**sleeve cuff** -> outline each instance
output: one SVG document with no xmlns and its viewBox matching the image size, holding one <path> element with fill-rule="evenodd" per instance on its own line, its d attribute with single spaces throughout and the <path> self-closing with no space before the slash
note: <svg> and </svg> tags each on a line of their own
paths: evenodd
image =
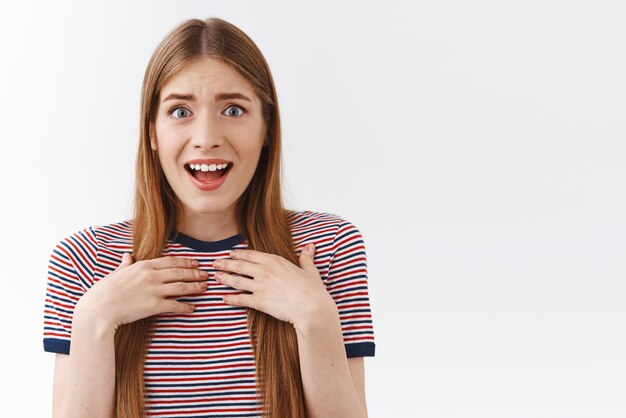
<svg viewBox="0 0 626 418">
<path fill-rule="evenodd" d="M 43 341 L 44 351 L 60 353 L 69 355 L 70 351 L 70 341 L 66 340 L 50 338 L 44 338 Z"/>
<path fill-rule="evenodd" d="M 345 344 L 346 353 L 348 358 L 355 357 L 362 357 L 366 356 L 375 357 L 375 342 L 360 342 L 362 343 Z"/>
</svg>

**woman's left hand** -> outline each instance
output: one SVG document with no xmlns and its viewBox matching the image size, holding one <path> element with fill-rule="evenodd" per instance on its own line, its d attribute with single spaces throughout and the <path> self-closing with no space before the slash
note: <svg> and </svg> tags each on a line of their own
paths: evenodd
<svg viewBox="0 0 626 418">
<path fill-rule="evenodd" d="M 246 306 L 266 313 L 280 320 L 292 323 L 297 328 L 316 313 L 329 309 L 336 309 L 335 302 L 327 291 L 313 260 L 315 248 L 309 249 L 305 247 L 301 252 L 299 258 L 300 267 L 277 255 L 254 250 L 233 250 L 230 254 L 232 259 L 218 259 L 212 264 L 215 268 L 222 271 L 215 274 L 215 279 L 220 283 L 242 291 L 252 292 L 224 296 L 224 302 L 230 305 Z"/>
</svg>

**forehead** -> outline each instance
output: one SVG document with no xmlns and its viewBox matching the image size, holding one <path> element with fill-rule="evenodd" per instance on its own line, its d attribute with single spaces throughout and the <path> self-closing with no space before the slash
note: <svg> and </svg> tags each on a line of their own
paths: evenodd
<svg viewBox="0 0 626 418">
<path fill-rule="evenodd" d="M 216 93 L 229 92 L 240 92 L 252 98 L 257 99 L 253 86 L 228 63 L 220 59 L 209 57 L 204 57 L 187 64 L 172 77 L 161 89 L 161 98 L 167 97 L 169 93 L 194 93 L 201 98 L 212 96 Z"/>
</svg>

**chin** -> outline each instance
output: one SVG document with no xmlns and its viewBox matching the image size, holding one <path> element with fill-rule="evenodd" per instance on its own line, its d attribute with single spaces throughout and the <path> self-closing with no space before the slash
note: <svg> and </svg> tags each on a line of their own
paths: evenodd
<svg viewBox="0 0 626 418">
<path fill-rule="evenodd" d="M 222 212 L 231 206 L 231 205 L 224 201 L 220 199 L 220 201 L 212 203 L 208 202 L 204 203 L 197 201 L 191 205 L 187 205 L 187 209 L 193 213 L 200 214 L 210 214 Z"/>
</svg>

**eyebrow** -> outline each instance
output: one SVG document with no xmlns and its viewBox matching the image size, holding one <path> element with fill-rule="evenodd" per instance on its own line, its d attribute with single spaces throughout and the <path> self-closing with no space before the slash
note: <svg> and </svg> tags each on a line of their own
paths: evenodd
<svg viewBox="0 0 626 418">
<path fill-rule="evenodd" d="M 246 100 L 252 102 L 250 98 L 240 93 L 234 92 L 229 93 L 219 93 L 215 95 L 215 100 L 239 99 Z M 192 101 L 196 101 L 196 98 L 194 94 L 188 93 L 184 94 L 180 93 L 171 93 L 161 102 L 163 103 L 169 100 L 178 99 Z"/>
</svg>

